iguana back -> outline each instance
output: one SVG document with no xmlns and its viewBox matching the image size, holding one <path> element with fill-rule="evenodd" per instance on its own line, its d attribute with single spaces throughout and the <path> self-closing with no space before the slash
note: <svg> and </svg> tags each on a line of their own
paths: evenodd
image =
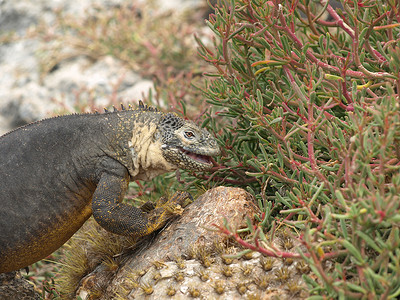
<svg viewBox="0 0 400 300">
<path fill-rule="evenodd" d="M 142 105 L 141 109 L 101 114 L 78 114 L 46 119 L 20 128 L 0 137 L 0 272 L 6 272 L 24 267 L 49 255 L 67 241 L 83 224 L 92 213 L 101 226 L 114 233 L 139 236 L 144 235 L 160 227 L 173 213 L 167 213 L 173 205 L 180 204 L 187 195 L 179 194 L 173 202 L 162 203 L 163 206 L 150 213 L 143 212 L 137 208 L 120 203 L 125 193 L 130 180 L 139 179 L 150 179 L 159 174 L 176 169 L 184 165 L 181 158 L 169 156 L 173 149 L 183 154 L 194 161 L 205 169 L 211 167 L 205 156 L 208 152 L 212 155 L 219 153 L 219 149 L 214 140 L 206 131 L 174 115 L 146 109 Z M 186 133 L 198 135 L 198 154 L 185 149 L 190 148 L 177 132 L 187 125 Z M 171 128 L 171 120 L 180 124 Z"/>
<path fill-rule="evenodd" d="M 55 251 L 75 233 L 92 213 L 90 203 L 93 194 L 99 179 L 95 171 L 98 163 L 104 155 L 102 148 L 106 146 L 107 140 L 102 133 L 106 127 L 104 118 L 96 115 L 73 115 L 69 116 L 48 119 L 21 128 L 0 138 L 0 152 L 1 156 L 0 175 L 0 266 L 11 257 L 17 265 L 27 265 L 42 258 L 44 254 L 41 245 L 50 245 L 45 253 Z"/>
</svg>

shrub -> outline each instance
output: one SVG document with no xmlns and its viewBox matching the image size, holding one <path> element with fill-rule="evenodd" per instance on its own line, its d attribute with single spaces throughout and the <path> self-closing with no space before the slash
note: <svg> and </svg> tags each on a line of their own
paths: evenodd
<svg viewBox="0 0 400 300">
<path fill-rule="evenodd" d="M 214 66 L 214 73 L 204 74 L 209 77 L 204 93 L 214 108 L 205 121 L 218 138 L 224 152 L 211 176 L 200 176 L 206 179 L 244 187 L 257 197 L 262 212 L 255 227 L 249 226 L 250 238 L 244 241 L 232 228 L 220 227 L 221 231 L 231 235 L 244 245 L 270 256 L 303 257 L 309 264 L 315 276 L 303 276 L 313 297 L 368 298 L 396 298 L 400 293 L 400 237 L 399 233 L 400 147 L 399 91 L 400 87 L 400 4 L 396 1 L 341 1 L 341 8 L 335 10 L 327 1 L 232 0 L 220 2 L 207 22 L 214 34 L 213 45 L 207 45 L 197 38 L 201 57 Z M 273 248 L 274 234 L 279 226 L 289 227 L 303 246 L 296 254 Z"/>
</svg>

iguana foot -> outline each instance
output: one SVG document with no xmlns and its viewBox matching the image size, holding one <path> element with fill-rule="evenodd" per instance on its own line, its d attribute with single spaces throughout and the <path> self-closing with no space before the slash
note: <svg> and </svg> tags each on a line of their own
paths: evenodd
<svg viewBox="0 0 400 300">
<path fill-rule="evenodd" d="M 181 215 L 183 213 L 184 209 L 178 204 L 179 205 L 168 207 L 170 206 L 166 206 L 166 208 L 171 214 L 176 215 Z"/>
<path fill-rule="evenodd" d="M 148 201 L 146 202 L 142 205 L 140 206 L 140 210 L 144 212 L 149 212 L 154 209 L 155 209 L 156 206 L 154 202 L 152 201 Z"/>
<path fill-rule="evenodd" d="M 163 196 L 157 203 L 156 208 L 148 213 L 147 234 L 153 231 L 162 227 L 166 222 L 170 218 L 175 215 L 181 215 L 184 211 L 183 207 L 186 207 L 187 203 L 193 201 L 192 196 L 187 192 L 181 191 L 177 191 L 171 198 L 167 200 Z"/>
<path fill-rule="evenodd" d="M 164 198 L 166 197 L 161 197 L 157 204 L 156 208 L 157 207 L 163 208 L 172 215 L 181 215 L 184 211 L 183 207 L 185 207 L 188 203 L 187 204 L 188 201 L 192 202 L 193 200 L 192 196 L 187 192 L 182 191 L 178 191 L 169 199 Z"/>
<path fill-rule="evenodd" d="M 167 203 L 169 199 L 167 197 L 161 196 L 163 197 L 160 197 L 158 201 L 157 201 L 155 206 L 158 207 L 160 207 Z"/>
<path fill-rule="evenodd" d="M 172 205 L 175 206 L 179 205 L 180 207 L 184 207 L 189 203 L 193 202 L 193 197 L 188 192 L 184 191 L 177 191 L 170 199 L 166 201 L 163 205 L 168 205 L 168 206 Z M 160 200 L 164 198 L 165 199 L 163 196 Z M 158 208 L 158 203 L 157 206 Z"/>
<path fill-rule="evenodd" d="M 178 214 L 180 215 L 183 211 L 183 207 L 192 202 L 193 202 L 193 197 L 188 192 L 178 191 L 169 199 L 168 198 L 163 196 L 159 198 L 159 199 L 156 203 L 152 201 L 148 201 L 144 203 L 144 204 L 140 206 L 141 211 L 145 212 L 149 212 L 157 208 L 165 207 L 167 209 L 173 214 Z"/>
</svg>

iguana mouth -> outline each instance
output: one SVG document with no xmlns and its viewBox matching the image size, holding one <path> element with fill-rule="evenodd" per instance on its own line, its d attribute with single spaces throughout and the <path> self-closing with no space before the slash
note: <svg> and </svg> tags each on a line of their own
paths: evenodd
<svg viewBox="0 0 400 300">
<path fill-rule="evenodd" d="M 200 154 L 192 152 L 188 150 L 183 149 L 182 147 L 178 147 L 179 150 L 184 154 L 189 157 L 193 160 L 202 164 L 205 164 L 209 166 L 212 166 L 212 161 L 210 156 Z"/>
</svg>

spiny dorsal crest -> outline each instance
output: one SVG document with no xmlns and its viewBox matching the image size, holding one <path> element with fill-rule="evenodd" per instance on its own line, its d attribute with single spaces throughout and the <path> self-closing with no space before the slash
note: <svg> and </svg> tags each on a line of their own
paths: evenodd
<svg viewBox="0 0 400 300">
<path fill-rule="evenodd" d="M 139 104 L 138 109 L 142 111 L 147 111 L 158 112 L 158 109 L 144 104 L 142 100 L 139 100 Z"/>
<path fill-rule="evenodd" d="M 138 109 L 140 111 L 146 111 L 155 112 L 159 112 L 159 110 L 158 109 L 144 104 L 142 100 L 139 100 Z M 133 108 L 129 103 L 128 108 L 127 110 L 124 105 L 121 102 L 121 111 L 132 110 L 133 110 Z M 113 112 L 117 112 L 119 111 L 114 105 L 113 108 Z M 104 108 L 104 112 L 107 113 L 111 112 L 106 108 Z"/>
</svg>

